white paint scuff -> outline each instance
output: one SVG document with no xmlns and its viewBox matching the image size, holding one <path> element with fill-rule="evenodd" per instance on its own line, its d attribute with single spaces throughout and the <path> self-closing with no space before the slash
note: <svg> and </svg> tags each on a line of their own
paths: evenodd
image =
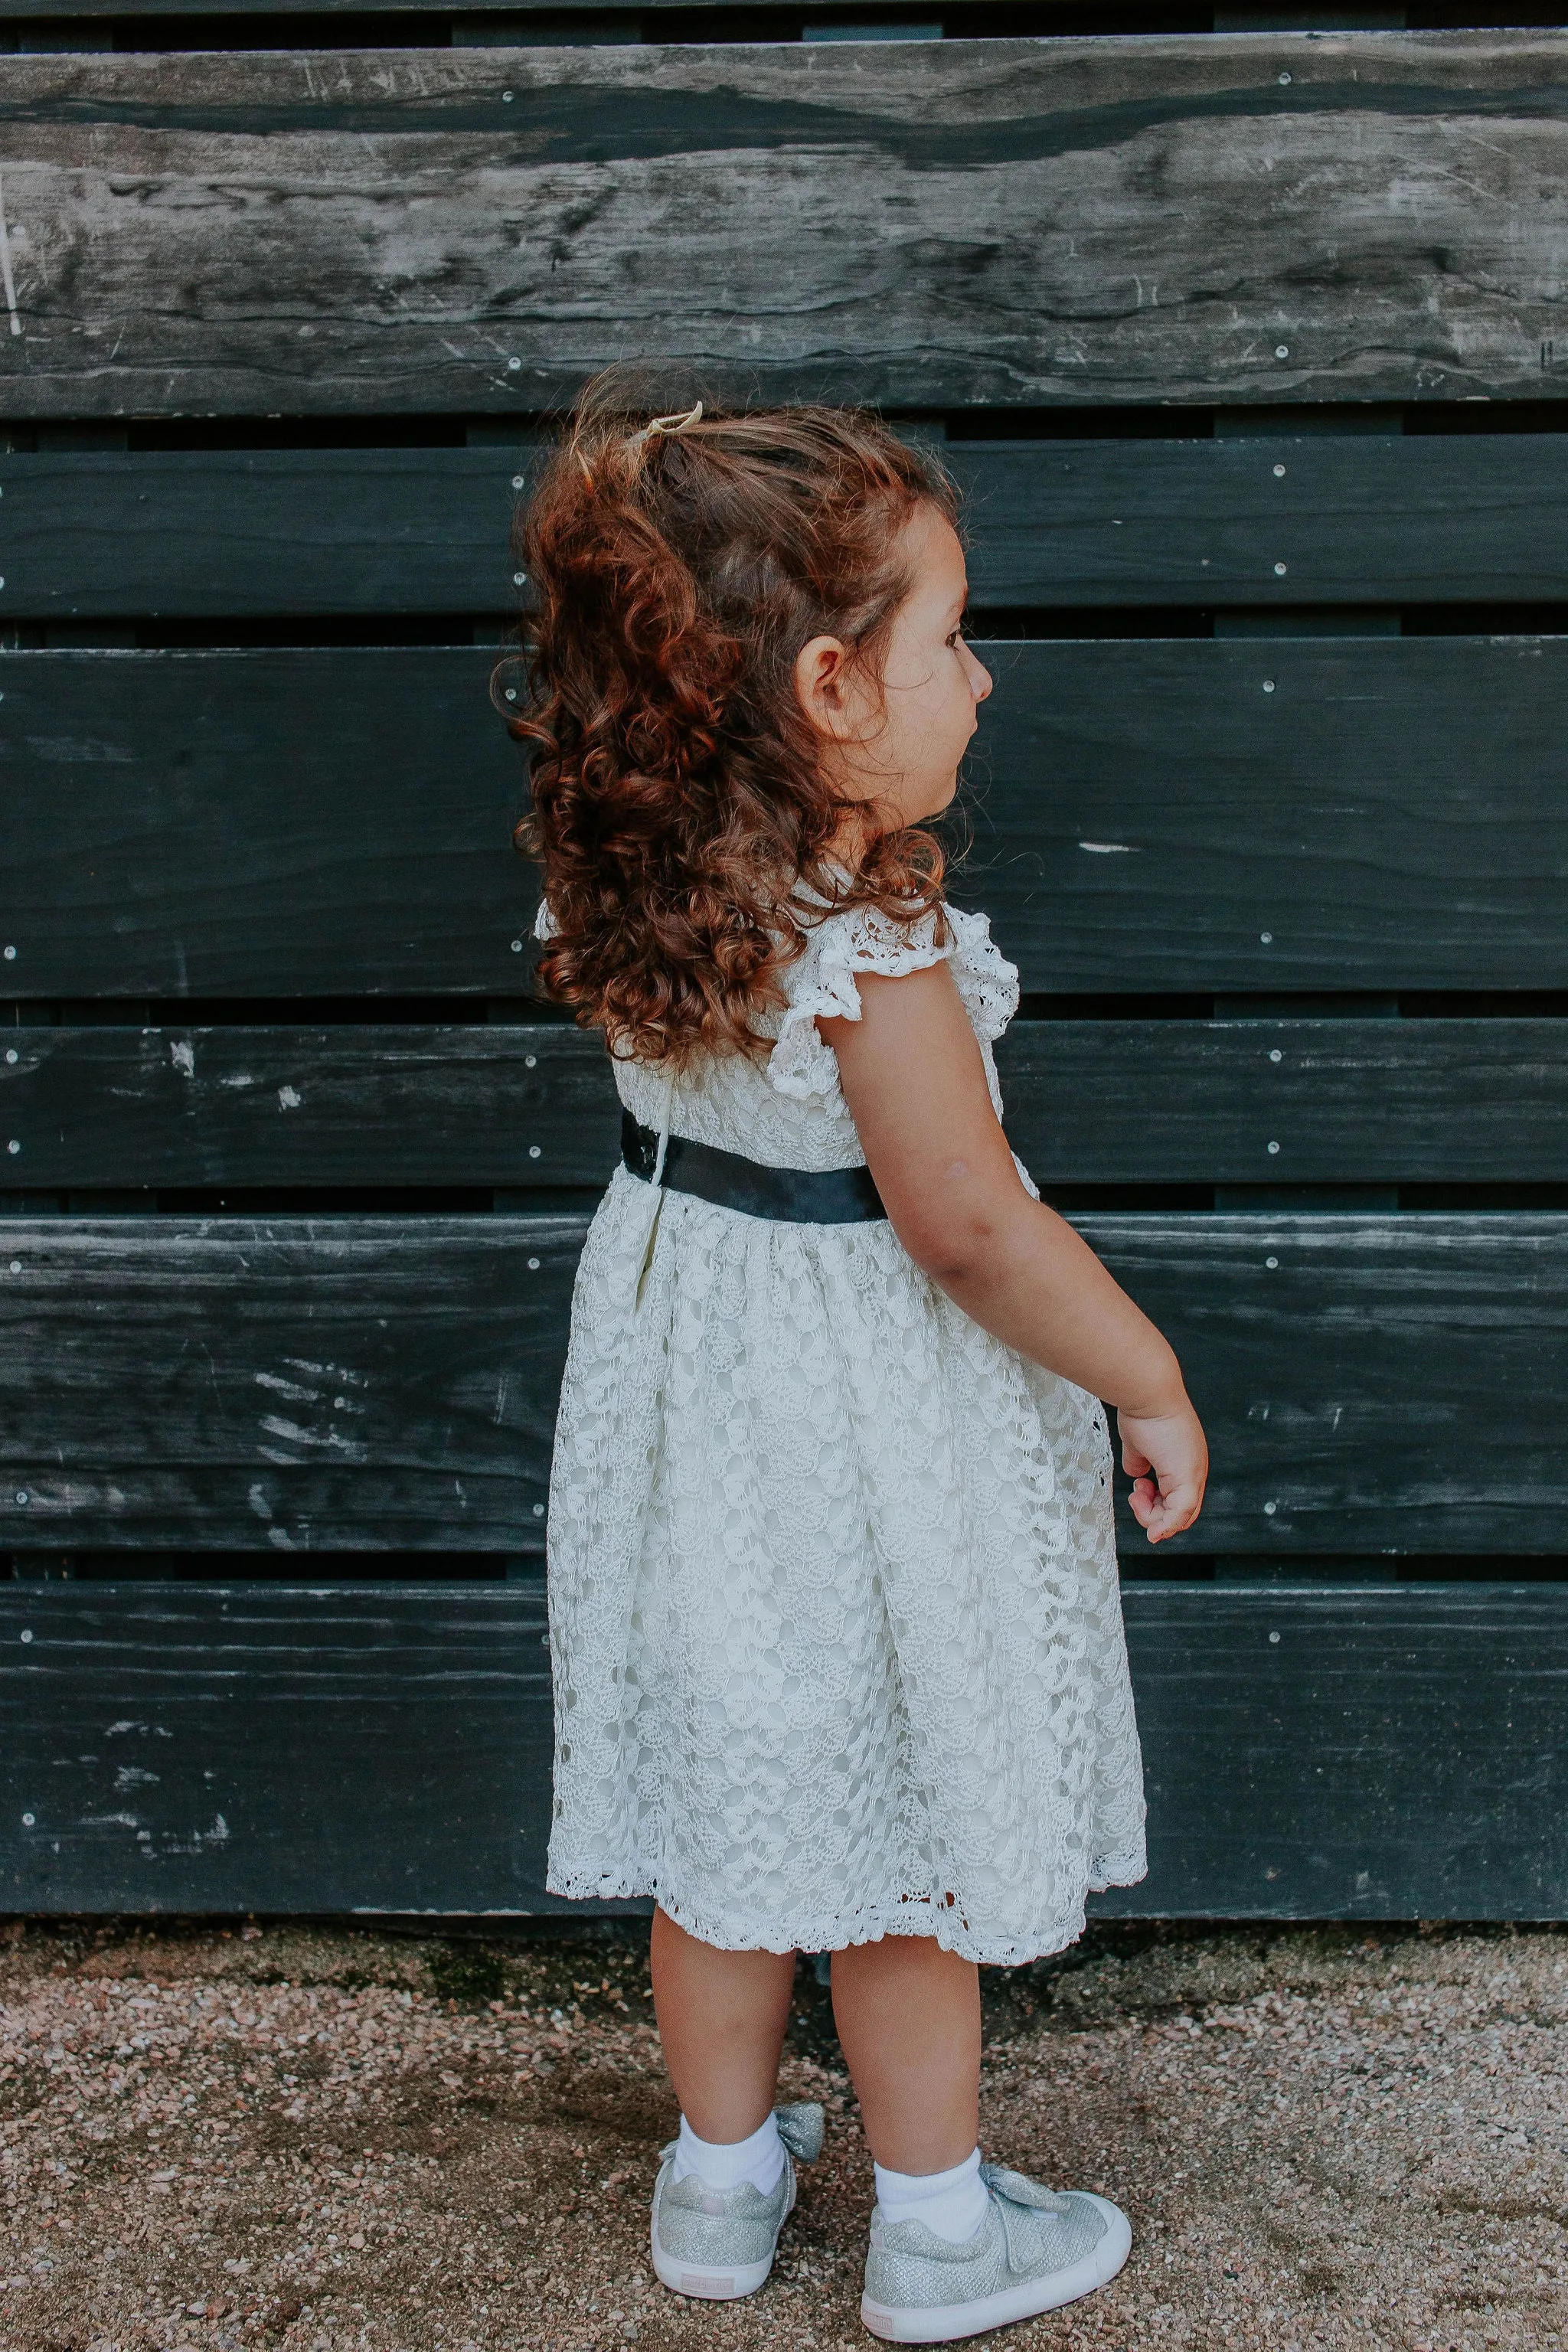
<svg viewBox="0 0 1568 2352">
<path fill-rule="evenodd" d="M 9 314 L 10 330 L 13 336 L 20 336 L 23 331 L 19 316 L 14 273 L 11 240 L 4 205 L 3 180 L 0 180 L 0 272 Z"/>
</svg>

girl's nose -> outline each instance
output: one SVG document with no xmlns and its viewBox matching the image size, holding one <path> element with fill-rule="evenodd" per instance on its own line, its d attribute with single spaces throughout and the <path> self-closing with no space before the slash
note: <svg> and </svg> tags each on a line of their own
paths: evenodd
<svg viewBox="0 0 1568 2352">
<path fill-rule="evenodd" d="M 965 649 L 971 671 L 971 688 L 976 703 L 982 702 L 988 698 L 994 688 L 992 676 L 978 660 L 966 645 Z"/>
</svg>

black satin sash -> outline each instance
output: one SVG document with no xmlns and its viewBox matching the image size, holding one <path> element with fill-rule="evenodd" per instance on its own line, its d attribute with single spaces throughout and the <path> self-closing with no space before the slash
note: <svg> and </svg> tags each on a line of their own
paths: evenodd
<svg viewBox="0 0 1568 2352">
<path fill-rule="evenodd" d="M 887 1214 L 869 1171 L 863 1167 L 827 1171 L 805 1171 L 768 1165 L 684 1138 L 669 1137 L 661 1180 L 663 1186 L 752 1216 L 784 1222 L 832 1224 L 883 1220 Z M 658 1161 L 658 1136 L 622 1108 L 622 1158 L 633 1176 L 650 1182 Z"/>
</svg>

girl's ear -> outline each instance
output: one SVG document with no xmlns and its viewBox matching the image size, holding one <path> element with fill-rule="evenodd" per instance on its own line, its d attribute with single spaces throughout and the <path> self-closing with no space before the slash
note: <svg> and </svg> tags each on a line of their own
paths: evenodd
<svg viewBox="0 0 1568 2352">
<path fill-rule="evenodd" d="M 819 734 L 831 740 L 844 742 L 854 734 L 857 713 L 850 653 L 841 640 L 826 635 L 810 639 L 797 656 L 794 674 L 796 697 L 805 716 Z"/>
</svg>

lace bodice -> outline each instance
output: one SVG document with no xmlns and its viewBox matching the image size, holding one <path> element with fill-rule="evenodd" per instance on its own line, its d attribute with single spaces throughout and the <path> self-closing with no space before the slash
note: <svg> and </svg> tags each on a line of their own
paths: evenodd
<svg viewBox="0 0 1568 2352">
<path fill-rule="evenodd" d="M 621 1100 L 642 1124 L 658 1133 L 668 1112 L 671 1133 L 774 1166 L 817 1171 L 864 1165 L 864 1155 L 839 1085 L 837 1057 L 816 1026 L 818 1016 L 859 1019 L 862 1006 L 855 975 L 863 972 L 899 977 L 947 960 L 982 1048 L 992 1099 L 1000 1118 L 1002 1103 L 992 1049 L 1018 1007 L 1018 973 L 993 942 L 986 916 L 946 908 L 947 940 L 938 944 L 933 915 L 907 924 L 860 906 L 827 914 L 810 934 L 803 954 L 781 974 L 787 1002 L 756 1024 L 776 1041 L 766 1061 L 734 1054 L 704 1057 L 674 1078 L 631 1058 L 617 1059 L 614 1071 Z M 548 937 L 550 918 L 542 906 L 537 929 Z"/>
</svg>

